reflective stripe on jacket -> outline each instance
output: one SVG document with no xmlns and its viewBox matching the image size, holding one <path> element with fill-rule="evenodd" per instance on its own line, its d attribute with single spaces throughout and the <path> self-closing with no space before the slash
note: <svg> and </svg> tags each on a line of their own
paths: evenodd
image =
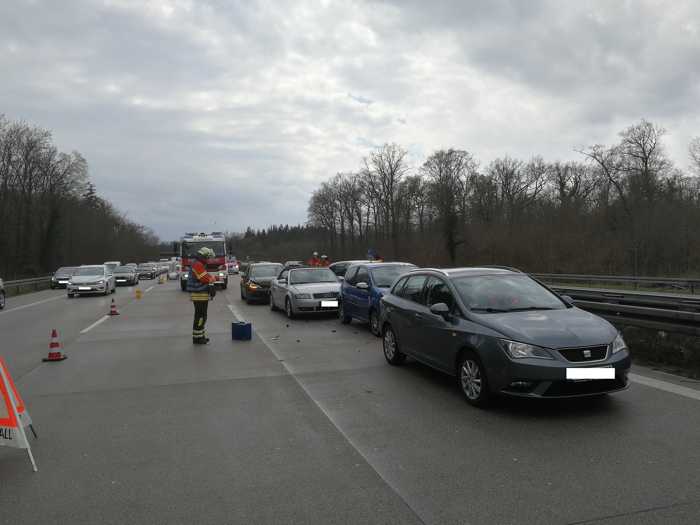
<svg viewBox="0 0 700 525">
<path fill-rule="evenodd" d="M 209 301 L 209 284 L 215 282 L 214 277 L 209 274 L 201 261 L 195 261 L 191 266 L 187 281 L 187 291 L 190 291 L 192 301 Z"/>
</svg>

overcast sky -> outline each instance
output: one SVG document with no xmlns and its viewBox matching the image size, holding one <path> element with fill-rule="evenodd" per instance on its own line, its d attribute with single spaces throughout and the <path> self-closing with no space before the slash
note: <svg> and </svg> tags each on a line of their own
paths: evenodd
<svg viewBox="0 0 700 525">
<path fill-rule="evenodd" d="M 133 220 L 151 227 L 165 240 L 177 238 L 185 231 L 238 230 L 275 224 L 305 222 L 308 195 L 323 180 L 340 171 L 356 170 L 371 148 L 394 141 L 408 148 L 415 167 L 436 148 L 458 147 L 472 152 L 483 165 L 504 154 L 526 159 L 537 153 L 552 161 L 580 158 L 573 149 L 595 143 L 611 143 L 621 129 L 645 117 L 667 128 L 666 149 L 679 167 L 686 168 L 688 140 L 700 132 L 700 2 L 694 0 L 652 1 L 450 1 L 398 0 L 394 2 L 316 1 L 145 1 L 1 0 L 0 5 L 0 113 L 51 129 L 60 148 L 79 151 L 87 158 L 97 190 Z"/>
</svg>

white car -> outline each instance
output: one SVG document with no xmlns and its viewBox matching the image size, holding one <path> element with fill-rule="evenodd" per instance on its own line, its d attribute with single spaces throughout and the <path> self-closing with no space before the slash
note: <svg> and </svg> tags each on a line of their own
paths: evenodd
<svg viewBox="0 0 700 525">
<path fill-rule="evenodd" d="M 71 277 L 67 285 L 67 296 L 70 298 L 80 295 L 97 294 L 107 295 L 116 291 L 116 280 L 114 274 L 104 265 L 85 265 L 79 267 Z"/>
<path fill-rule="evenodd" d="M 107 268 L 110 272 L 112 272 L 118 267 L 122 266 L 122 263 L 119 261 L 108 261 L 103 263 Z"/>
</svg>

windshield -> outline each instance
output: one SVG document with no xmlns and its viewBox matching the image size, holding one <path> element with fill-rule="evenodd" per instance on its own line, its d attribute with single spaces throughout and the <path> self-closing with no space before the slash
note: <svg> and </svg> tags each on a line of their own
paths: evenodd
<svg viewBox="0 0 700 525">
<path fill-rule="evenodd" d="M 370 270 L 371 276 L 376 287 L 390 287 L 397 278 L 404 273 L 414 268 L 416 268 L 415 265 L 405 264 L 399 265 L 391 265 L 374 268 Z"/>
<path fill-rule="evenodd" d="M 114 269 L 114 273 L 131 273 L 133 272 L 133 268 L 132 267 L 124 266 L 120 266 Z"/>
<path fill-rule="evenodd" d="M 55 271 L 56 274 L 67 275 L 71 275 L 75 272 L 76 268 L 77 267 L 62 267 Z"/>
<path fill-rule="evenodd" d="M 297 269 L 291 272 L 290 273 L 290 284 L 318 283 L 325 282 L 338 282 L 336 275 L 330 270 L 326 268 L 320 268 L 316 269 L 310 268 L 308 269 Z"/>
<path fill-rule="evenodd" d="M 225 254 L 225 243 L 222 241 L 200 241 L 196 242 L 182 242 L 182 257 L 193 258 L 197 251 L 204 247 L 208 247 L 214 251 L 216 257 L 223 257 Z"/>
<path fill-rule="evenodd" d="M 76 276 L 103 276 L 105 272 L 104 267 L 101 266 L 97 267 L 82 267 L 77 269 L 73 275 Z"/>
<path fill-rule="evenodd" d="M 253 266 L 250 271 L 250 278 L 259 278 L 276 277 L 280 272 L 283 268 L 283 266 L 278 264 L 273 265 Z"/>
<path fill-rule="evenodd" d="M 567 308 L 554 294 L 526 275 L 495 275 L 493 276 L 463 277 L 455 278 L 453 282 L 464 302 L 470 310 L 488 312 L 500 312 L 534 310 L 561 309 Z"/>
<path fill-rule="evenodd" d="M 140 269 L 152 269 L 153 267 L 153 265 L 151 264 L 141 264 L 137 267 Z"/>
</svg>

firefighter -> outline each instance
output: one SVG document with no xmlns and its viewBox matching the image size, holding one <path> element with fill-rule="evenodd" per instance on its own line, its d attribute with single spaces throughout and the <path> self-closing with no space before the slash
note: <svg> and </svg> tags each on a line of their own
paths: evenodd
<svg viewBox="0 0 700 525">
<path fill-rule="evenodd" d="M 319 263 L 318 266 L 323 267 L 328 267 L 330 264 L 330 262 L 327 256 L 328 255 L 322 255 Z"/>
<path fill-rule="evenodd" d="M 216 256 L 214 252 L 211 248 L 203 247 L 198 250 L 194 256 L 195 260 L 190 269 L 187 282 L 187 289 L 190 293 L 194 308 L 193 335 L 193 344 L 198 345 L 206 345 L 209 341 L 205 334 L 205 328 L 209 300 L 215 296 L 215 290 L 214 286 L 215 278 L 206 271 L 206 261 Z"/>
<path fill-rule="evenodd" d="M 312 257 L 308 260 L 308 265 L 312 267 L 316 267 L 320 266 L 320 262 L 321 262 L 318 255 L 318 252 L 313 252 L 313 253 Z"/>
</svg>

